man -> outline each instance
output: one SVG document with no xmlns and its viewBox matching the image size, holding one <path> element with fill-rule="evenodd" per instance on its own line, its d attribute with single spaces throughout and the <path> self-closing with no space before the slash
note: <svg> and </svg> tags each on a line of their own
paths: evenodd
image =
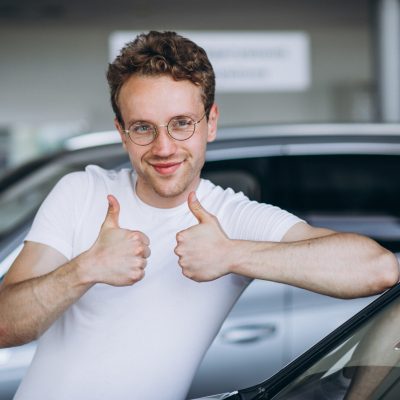
<svg viewBox="0 0 400 400">
<path fill-rule="evenodd" d="M 232 306 L 251 279 L 256 278 L 283 282 L 338 297 L 364 296 L 380 292 L 398 282 L 398 264 L 393 255 L 368 238 L 351 234 L 342 234 L 310 226 L 296 217 L 276 207 L 249 201 L 244 195 L 220 188 L 200 178 L 207 143 L 216 138 L 218 109 L 214 101 L 214 73 L 205 52 L 191 41 L 171 32 L 151 32 L 139 36 L 125 47 L 110 66 L 107 74 L 117 129 L 135 170 L 109 171 L 90 165 L 85 171 L 67 175 L 57 184 L 40 209 L 22 251 L 8 273 L 0 293 L 0 340 L 2 346 L 18 345 L 38 338 L 38 349 L 31 366 L 16 395 L 16 399 L 158 399 L 157 387 L 163 390 L 162 399 L 184 399 L 197 366 Z"/>
</svg>

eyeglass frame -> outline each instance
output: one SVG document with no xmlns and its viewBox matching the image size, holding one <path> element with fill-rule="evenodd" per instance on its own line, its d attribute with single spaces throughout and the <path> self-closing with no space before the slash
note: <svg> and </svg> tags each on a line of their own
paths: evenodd
<svg viewBox="0 0 400 400">
<path fill-rule="evenodd" d="M 134 142 L 130 135 L 130 130 L 128 129 L 124 129 L 122 130 L 128 137 L 130 141 L 136 145 L 141 146 L 145 146 L 149 145 L 154 142 L 158 135 L 159 135 L 159 130 L 156 128 L 162 127 L 167 128 L 167 130 L 168 136 L 174 140 L 179 141 L 185 141 L 191 138 L 194 134 L 196 130 L 197 124 L 201 122 L 207 114 L 207 112 L 204 112 L 203 116 L 197 121 L 196 121 L 192 118 L 186 115 L 176 116 L 172 117 L 168 122 L 167 124 L 162 125 L 158 125 L 151 123 L 147 121 L 136 121 L 139 122 L 145 122 L 152 126 L 155 133 L 153 134 L 153 138 L 150 142 L 145 144 L 141 144 Z M 191 135 L 184 139 L 177 139 L 170 134 L 169 127 L 170 122 L 179 117 L 185 117 L 191 119 L 193 122 L 194 127 L 192 132 Z"/>
</svg>

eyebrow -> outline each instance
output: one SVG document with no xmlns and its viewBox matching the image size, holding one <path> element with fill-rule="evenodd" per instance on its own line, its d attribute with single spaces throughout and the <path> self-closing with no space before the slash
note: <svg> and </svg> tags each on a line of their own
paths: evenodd
<svg viewBox="0 0 400 400">
<path fill-rule="evenodd" d="M 171 117 L 166 121 L 160 124 L 156 123 L 146 119 L 132 119 L 128 120 L 127 124 L 126 124 L 128 127 L 136 123 L 148 123 L 152 125 L 158 126 L 161 125 L 165 125 L 172 119 L 178 117 L 182 117 L 184 116 L 189 117 L 196 121 L 199 118 L 192 112 L 188 112 L 186 113 L 181 113 L 174 115 Z"/>
</svg>

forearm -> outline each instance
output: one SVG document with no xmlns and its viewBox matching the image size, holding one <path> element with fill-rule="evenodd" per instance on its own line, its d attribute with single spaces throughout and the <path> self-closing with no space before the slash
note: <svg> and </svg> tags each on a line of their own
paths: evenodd
<svg viewBox="0 0 400 400">
<path fill-rule="evenodd" d="M 0 292 L 0 348 L 24 344 L 38 338 L 65 310 L 85 293 L 93 285 L 84 280 L 76 260 L 72 261 L 45 275 L 20 282 L 6 285 Z"/>
<path fill-rule="evenodd" d="M 398 264 L 394 255 L 370 239 L 359 235 L 342 233 L 334 233 L 321 237 L 293 242 L 266 242 L 234 241 L 231 254 L 231 271 L 249 277 L 285 283 L 333 296 L 346 298 L 370 295 L 378 293 L 395 284 L 398 279 Z"/>
</svg>

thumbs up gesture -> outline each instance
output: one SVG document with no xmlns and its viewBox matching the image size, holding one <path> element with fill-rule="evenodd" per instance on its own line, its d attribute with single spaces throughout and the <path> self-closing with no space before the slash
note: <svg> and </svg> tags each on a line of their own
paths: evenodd
<svg viewBox="0 0 400 400">
<path fill-rule="evenodd" d="M 82 254 L 81 261 L 88 275 L 88 280 L 93 283 L 104 283 L 115 286 L 127 286 L 135 283 L 144 277 L 144 270 L 147 262 L 146 259 L 150 256 L 149 239 L 144 233 L 120 228 L 119 223 L 119 218 L 120 206 L 117 199 L 110 194 L 107 198 L 109 202 L 108 210 L 96 241 L 92 247 L 86 252 Z"/>
<path fill-rule="evenodd" d="M 196 197 L 194 192 L 190 192 L 188 200 L 188 205 L 190 210 L 200 223 L 176 234 L 177 245 L 174 250 L 179 259 L 178 263 L 182 269 L 182 273 L 187 277 L 198 282 L 207 281 L 211 281 L 229 273 L 228 255 L 232 246 L 232 242 L 226 235 L 219 223 L 217 218 L 204 209 Z"/>
</svg>

